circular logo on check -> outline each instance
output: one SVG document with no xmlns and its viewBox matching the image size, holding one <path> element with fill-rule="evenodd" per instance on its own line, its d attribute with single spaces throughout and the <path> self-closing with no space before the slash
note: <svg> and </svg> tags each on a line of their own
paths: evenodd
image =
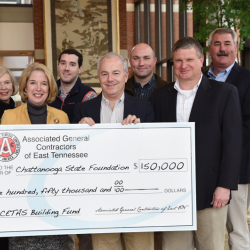
<svg viewBox="0 0 250 250">
<path fill-rule="evenodd" d="M 20 151 L 21 145 L 20 147 L 20 143 L 17 137 L 14 135 L 10 133 L 6 132 L 2 133 L 0 133 L 0 161 L 5 162 L 11 161 L 17 157 Z"/>
</svg>

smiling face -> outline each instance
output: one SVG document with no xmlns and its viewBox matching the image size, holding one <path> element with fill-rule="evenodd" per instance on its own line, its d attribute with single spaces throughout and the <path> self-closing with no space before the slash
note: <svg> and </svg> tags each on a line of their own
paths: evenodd
<svg viewBox="0 0 250 250">
<path fill-rule="evenodd" d="M 119 58 L 115 56 L 114 57 L 110 57 L 104 58 L 100 65 L 98 76 L 104 97 L 109 100 L 119 100 L 124 92 L 125 84 L 128 78 L 128 71 L 126 74 L 124 71 L 123 63 L 120 58 Z"/>
<path fill-rule="evenodd" d="M 199 58 L 195 49 L 196 48 L 191 48 L 189 49 L 179 49 L 173 53 L 174 70 L 177 77 L 181 86 L 185 88 L 181 88 L 183 89 L 192 89 L 198 82 L 201 76 L 201 68 L 203 64 L 204 57 Z"/>
<path fill-rule="evenodd" d="M 46 100 L 49 94 L 49 85 L 48 80 L 44 72 L 42 71 L 37 70 L 32 72 L 28 80 L 26 85 L 25 90 L 28 100 L 32 103 L 36 105 L 42 105 Z"/>
<path fill-rule="evenodd" d="M 82 70 L 82 65 L 79 69 L 78 61 L 78 57 L 76 55 L 72 54 L 62 54 L 60 61 L 58 65 L 58 73 L 62 84 L 70 84 L 74 85 L 78 77 L 78 75 Z"/>
<path fill-rule="evenodd" d="M 0 100 L 6 103 L 8 103 L 10 102 L 10 98 L 13 93 L 13 85 L 11 81 L 11 79 L 8 73 L 4 74 L 1 78 L 0 76 Z"/>
<path fill-rule="evenodd" d="M 237 54 L 237 45 L 235 45 L 231 34 L 229 33 L 224 33 L 222 34 L 216 33 L 212 39 L 212 43 L 209 47 L 209 52 L 210 56 L 211 56 L 215 71 L 216 74 L 223 70 L 227 69 L 229 66 L 233 64 L 236 58 Z"/>
<path fill-rule="evenodd" d="M 157 59 L 154 55 L 152 49 L 149 45 L 142 43 L 137 45 L 136 45 L 132 51 L 131 52 L 130 59 L 130 63 L 135 76 L 139 79 L 150 78 L 152 77 L 155 64 L 156 64 Z"/>
</svg>

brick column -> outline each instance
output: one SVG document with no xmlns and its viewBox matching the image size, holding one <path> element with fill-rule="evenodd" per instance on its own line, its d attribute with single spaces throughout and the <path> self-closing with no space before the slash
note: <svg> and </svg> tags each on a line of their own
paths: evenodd
<svg viewBox="0 0 250 250">
<path fill-rule="evenodd" d="M 122 27 L 121 26 L 121 30 L 123 27 L 124 38 L 126 41 L 126 48 L 127 58 L 129 59 L 131 50 L 135 44 L 135 27 L 134 8 L 134 0 L 126 0 L 126 10 L 125 8 L 126 14 L 126 26 Z M 132 67 L 129 67 L 129 71 L 130 73 L 129 78 L 132 74 L 133 75 L 131 68 Z"/>
<path fill-rule="evenodd" d="M 34 57 L 34 61 L 37 62 L 45 64 L 44 53 L 44 31 L 43 12 L 43 0 L 37 0 L 33 1 L 33 13 L 34 33 L 34 46 L 35 50 Z"/>
</svg>

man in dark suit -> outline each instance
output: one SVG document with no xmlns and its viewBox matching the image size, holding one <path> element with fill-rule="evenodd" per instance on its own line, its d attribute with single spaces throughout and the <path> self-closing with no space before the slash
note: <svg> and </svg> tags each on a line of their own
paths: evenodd
<svg viewBox="0 0 250 250">
<path fill-rule="evenodd" d="M 250 203 L 250 70 L 239 66 L 235 60 L 237 56 L 237 42 L 238 40 L 237 35 L 231 28 L 218 28 L 211 33 L 209 39 L 209 53 L 212 59 L 212 65 L 205 74 L 207 77 L 215 80 L 229 83 L 235 86 L 238 90 L 241 107 L 243 127 L 243 156 L 240 168 L 240 172 L 238 184 L 238 191 L 232 191 L 232 200 L 229 205 L 228 208 L 227 229 L 229 234 L 229 246 L 231 250 L 249 250 L 250 248 L 249 230 L 246 216 Z"/>
<path fill-rule="evenodd" d="M 201 68 L 204 60 L 202 47 L 196 39 L 189 37 L 185 37 L 176 42 L 172 50 L 175 74 L 178 80 L 155 91 L 151 98 L 155 113 L 156 122 L 195 122 L 196 164 L 196 185 L 197 207 L 197 229 L 196 233 L 201 249 L 202 250 L 220 250 L 224 249 L 225 226 L 226 222 L 228 203 L 230 199 L 230 190 L 236 190 L 242 151 L 242 130 L 240 110 L 240 105 L 237 90 L 233 85 L 208 79 L 201 74 Z M 163 250 L 187 250 L 194 249 L 193 242 L 193 232 L 188 231 L 184 232 L 167 232 L 163 233 Z"/>
<path fill-rule="evenodd" d="M 74 123 L 85 123 L 91 126 L 97 123 L 122 123 L 123 125 L 127 124 L 143 122 L 150 122 L 154 121 L 154 114 L 152 106 L 150 102 L 136 98 L 124 93 L 125 83 L 128 78 L 128 69 L 126 60 L 121 56 L 113 52 L 110 52 L 105 55 L 99 60 L 97 68 L 98 72 L 98 76 L 102 90 L 102 93 L 94 99 L 76 105 L 74 113 Z M 123 236 L 127 249 L 134 250 L 142 249 L 145 250 L 154 250 L 154 240 L 152 232 L 146 232 L 142 233 L 138 233 L 124 233 Z M 120 233 L 111 233 L 107 234 L 92 234 L 92 241 L 94 250 L 122 250 L 122 247 L 120 237 Z"/>
</svg>

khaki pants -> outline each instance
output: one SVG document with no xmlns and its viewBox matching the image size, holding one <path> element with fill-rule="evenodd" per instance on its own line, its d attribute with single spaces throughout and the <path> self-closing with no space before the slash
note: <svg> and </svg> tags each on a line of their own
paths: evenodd
<svg viewBox="0 0 250 250">
<path fill-rule="evenodd" d="M 229 246 L 231 250 L 249 250 L 250 248 L 249 237 L 249 231 L 248 224 L 246 219 L 247 211 L 249 206 L 250 200 L 250 184 L 239 184 L 238 187 L 238 191 L 232 191 L 232 198 L 229 205 L 228 209 L 227 222 L 226 224 L 229 236 Z"/>
<path fill-rule="evenodd" d="M 196 234 L 201 250 L 224 250 L 225 229 L 227 213 L 228 206 L 214 209 L 212 208 L 208 208 L 203 210 L 197 211 L 197 229 Z M 163 232 L 163 245 L 162 250 L 194 250 L 194 236 L 193 231 L 178 231 L 174 232 Z"/>
<path fill-rule="evenodd" d="M 144 232 L 142 233 L 123 233 L 124 243 L 125 241 L 126 250 L 153 250 L 154 248 L 154 236 L 152 232 Z M 121 235 L 120 233 L 111 233 L 107 234 L 92 234 L 92 239 L 93 249 L 96 250 L 122 250 Z"/>
</svg>

